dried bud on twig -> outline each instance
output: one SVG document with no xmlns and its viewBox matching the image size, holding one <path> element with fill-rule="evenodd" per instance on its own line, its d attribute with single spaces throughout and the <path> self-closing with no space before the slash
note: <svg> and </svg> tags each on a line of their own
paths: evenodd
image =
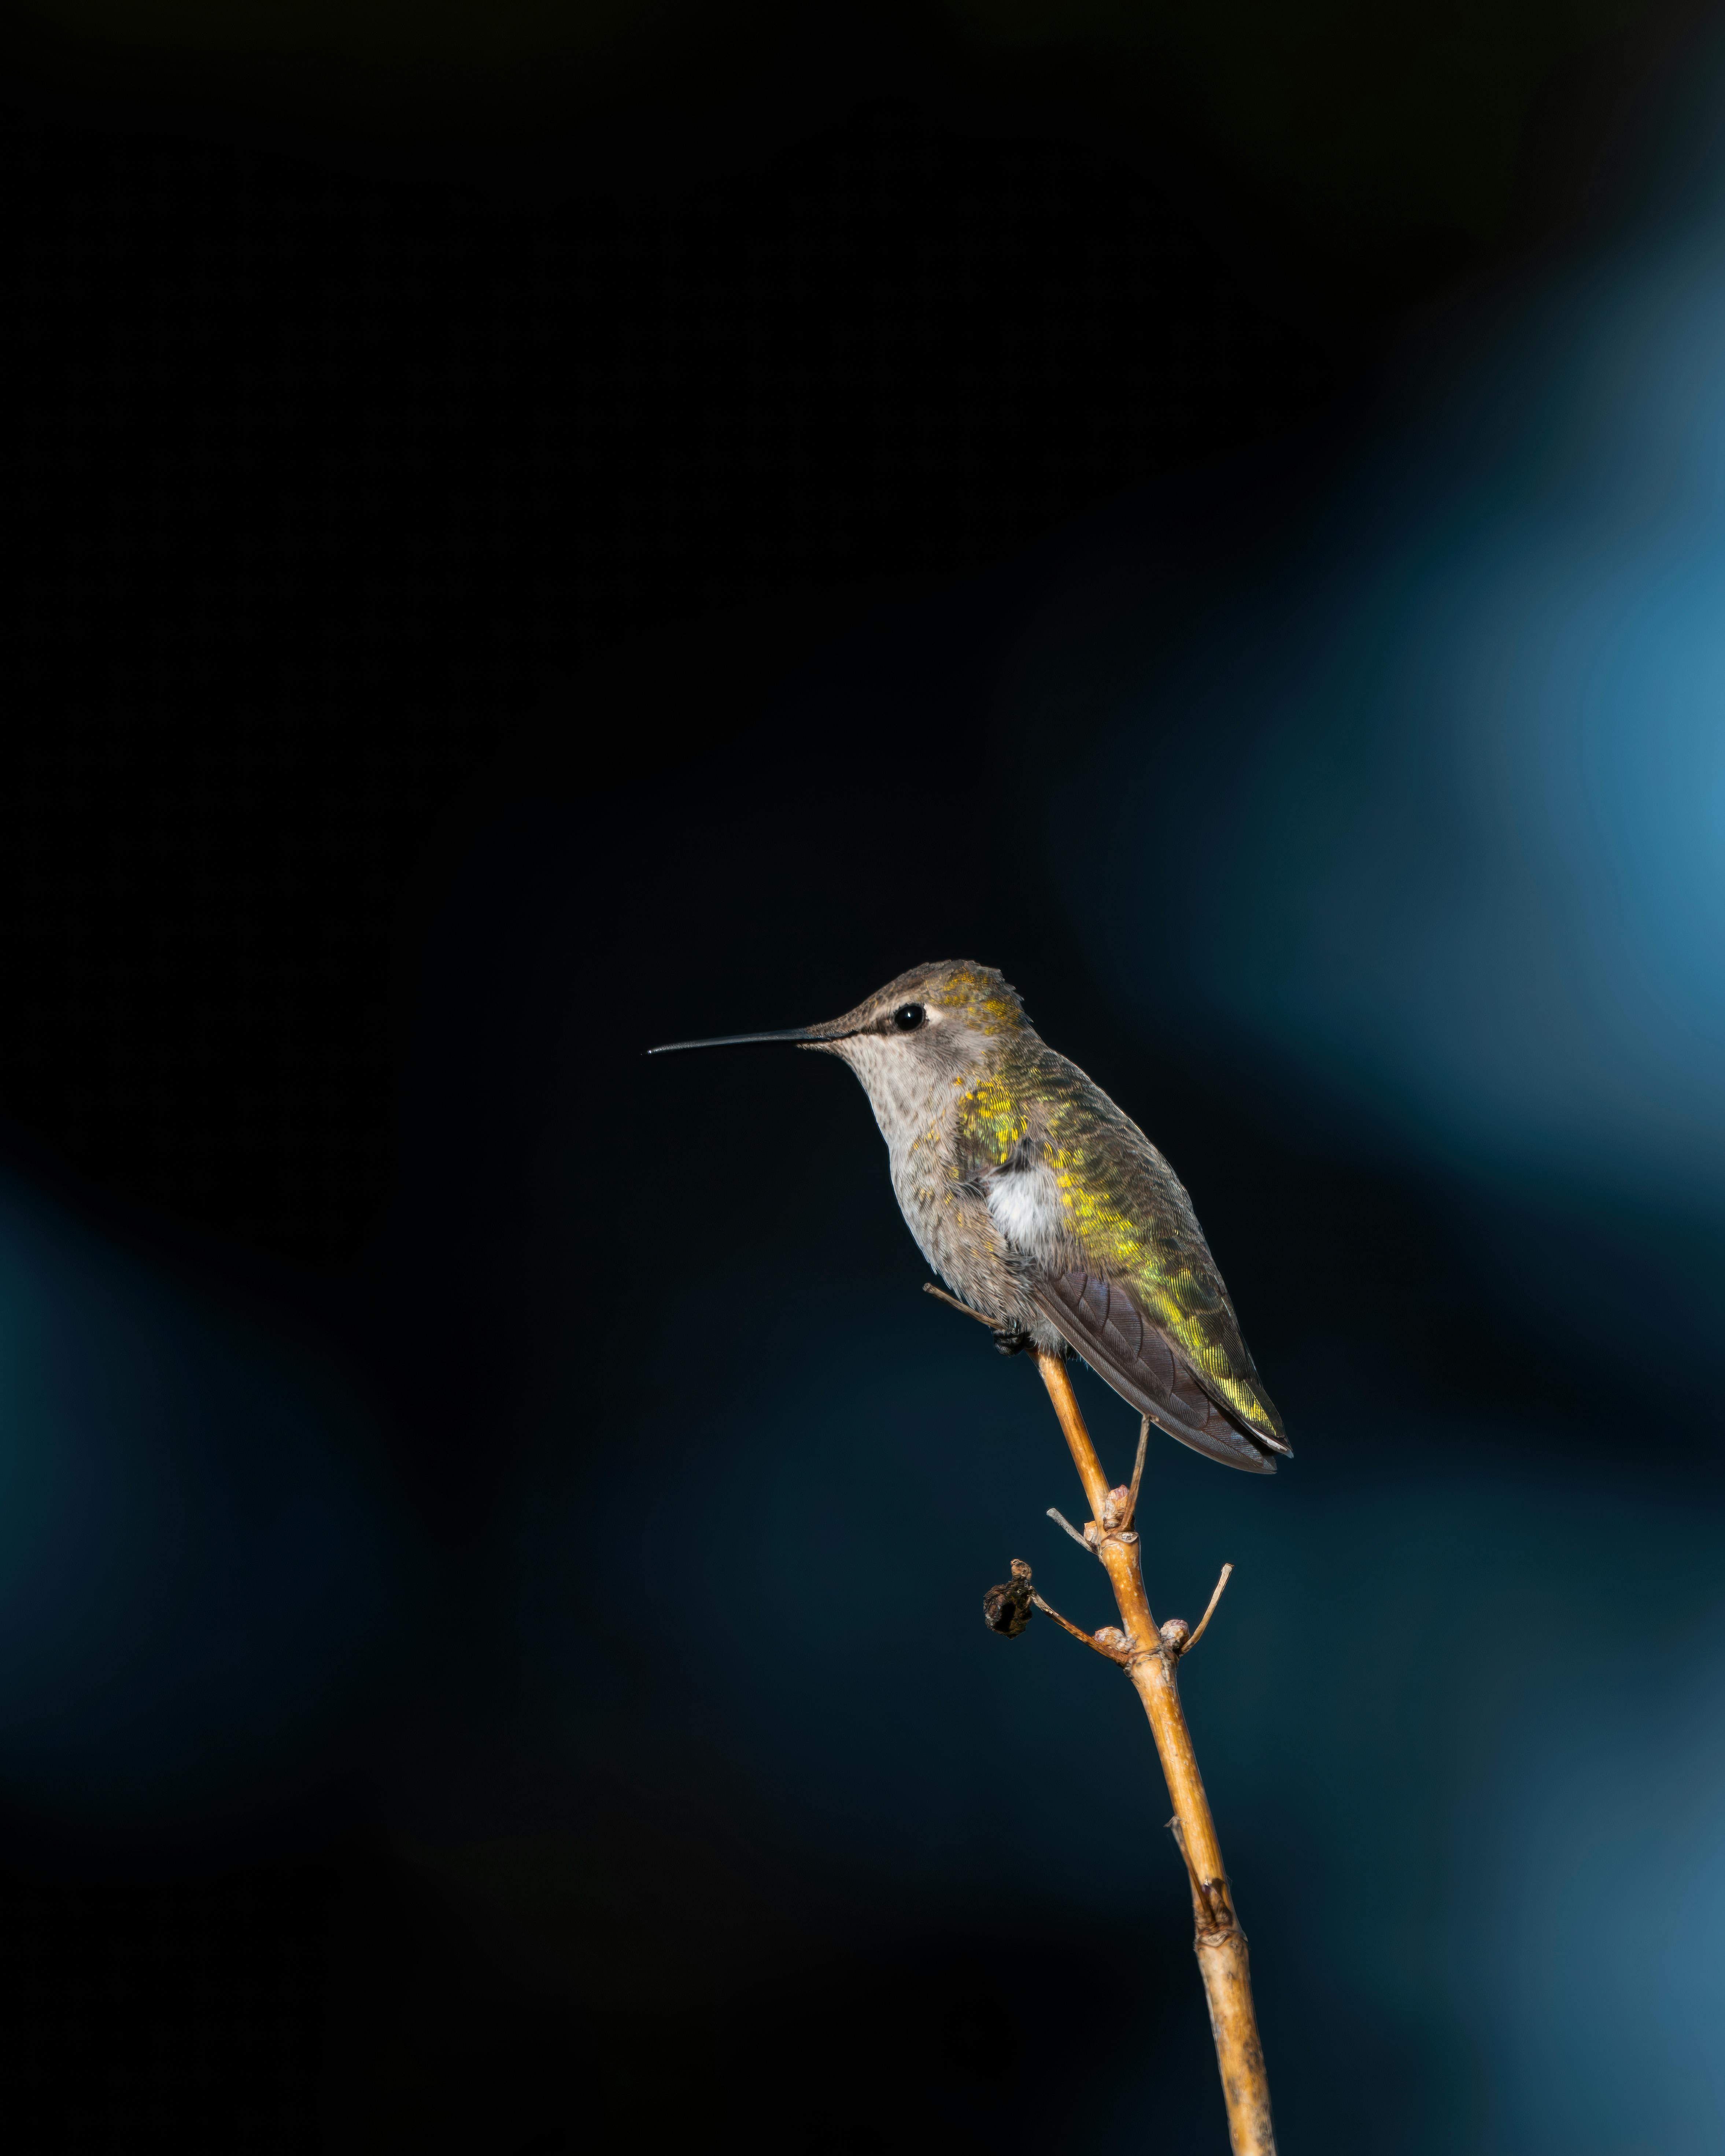
<svg viewBox="0 0 1725 2156">
<path fill-rule="evenodd" d="M 1123 1654 L 1128 1647 L 1129 1642 L 1126 1633 L 1117 1626 L 1104 1626 L 1096 1630 L 1092 1636 L 1096 1644 L 1111 1654 Z"/>
<path fill-rule="evenodd" d="M 983 1597 L 983 1609 L 985 1622 L 992 1630 L 1009 1638 L 1016 1637 L 1026 1628 L 1033 1611 L 1032 1568 L 1023 1560 L 1011 1562 L 1012 1580 L 991 1587 Z"/>
<path fill-rule="evenodd" d="M 1177 1657 L 1184 1649 L 1191 1637 L 1190 1628 L 1185 1620 L 1175 1617 L 1164 1621 L 1158 1628 L 1163 1645 Z"/>
</svg>

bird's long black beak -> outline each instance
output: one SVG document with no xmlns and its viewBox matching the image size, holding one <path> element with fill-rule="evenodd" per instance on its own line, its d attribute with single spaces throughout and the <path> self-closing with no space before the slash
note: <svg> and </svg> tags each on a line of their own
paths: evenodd
<svg viewBox="0 0 1725 2156">
<path fill-rule="evenodd" d="M 809 1029 L 793 1029 L 773 1032 L 764 1032 L 665 1044 L 645 1051 L 651 1055 L 708 1049 L 778 1043 L 799 1043 L 822 1042 L 846 1036 L 824 1034 Z"/>
</svg>

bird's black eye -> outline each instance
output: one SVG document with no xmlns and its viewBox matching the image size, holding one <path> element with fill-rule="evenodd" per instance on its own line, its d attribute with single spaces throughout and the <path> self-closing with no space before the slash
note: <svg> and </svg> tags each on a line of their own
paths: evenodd
<svg viewBox="0 0 1725 2156">
<path fill-rule="evenodd" d="M 906 1033 L 916 1029 L 923 1024 L 926 1014 L 924 1007 L 916 1003 L 907 1003 L 896 1009 L 891 1016 L 892 1027 L 898 1032 Z"/>
</svg>

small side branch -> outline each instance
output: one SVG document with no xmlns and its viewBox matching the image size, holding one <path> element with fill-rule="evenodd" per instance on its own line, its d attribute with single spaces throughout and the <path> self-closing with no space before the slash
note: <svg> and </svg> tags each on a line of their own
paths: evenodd
<svg viewBox="0 0 1725 2156">
<path fill-rule="evenodd" d="M 1039 1594 L 1033 1592 L 1032 1599 L 1035 1605 L 1077 1640 L 1118 1666 L 1124 1666 L 1128 1658 L 1129 1651 L 1124 1635 L 1117 1628 L 1105 1627 L 1094 1635 L 1087 1633 L 1063 1616 Z"/>
<path fill-rule="evenodd" d="M 1199 1622 L 1179 1650 L 1183 1656 L 1191 1650 L 1196 1645 L 1209 1625 L 1234 1570 L 1231 1563 L 1224 1563 L 1218 1581 Z"/>
<path fill-rule="evenodd" d="M 1122 1528 L 1130 1528 L 1134 1518 L 1147 1454 L 1147 1443 L 1151 1425 L 1149 1416 L 1141 1416 L 1141 1429 L 1132 1476 L 1121 1522 Z"/>
<path fill-rule="evenodd" d="M 923 1291 L 963 1314 L 989 1327 L 991 1331 L 999 1331 L 1001 1321 L 988 1317 L 933 1283 L 925 1283 Z"/>
<path fill-rule="evenodd" d="M 1051 1519 L 1087 1553 L 1095 1555 L 1095 1550 L 1092 1545 L 1079 1530 L 1055 1507 L 1048 1507 L 1046 1516 Z"/>
</svg>

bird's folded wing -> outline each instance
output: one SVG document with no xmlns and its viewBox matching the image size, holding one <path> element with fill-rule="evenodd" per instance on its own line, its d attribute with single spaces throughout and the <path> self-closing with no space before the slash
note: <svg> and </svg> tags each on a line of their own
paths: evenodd
<svg viewBox="0 0 1725 2156">
<path fill-rule="evenodd" d="M 1079 1270 L 1043 1276 L 1031 1290 L 1033 1300 L 1066 1341 L 1121 1396 L 1177 1440 L 1224 1464 L 1255 1473 L 1274 1473 L 1274 1462 L 1262 1440 L 1255 1441 L 1206 1390 L 1184 1359 L 1142 1312 L 1126 1286 Z"/>
</svg>

